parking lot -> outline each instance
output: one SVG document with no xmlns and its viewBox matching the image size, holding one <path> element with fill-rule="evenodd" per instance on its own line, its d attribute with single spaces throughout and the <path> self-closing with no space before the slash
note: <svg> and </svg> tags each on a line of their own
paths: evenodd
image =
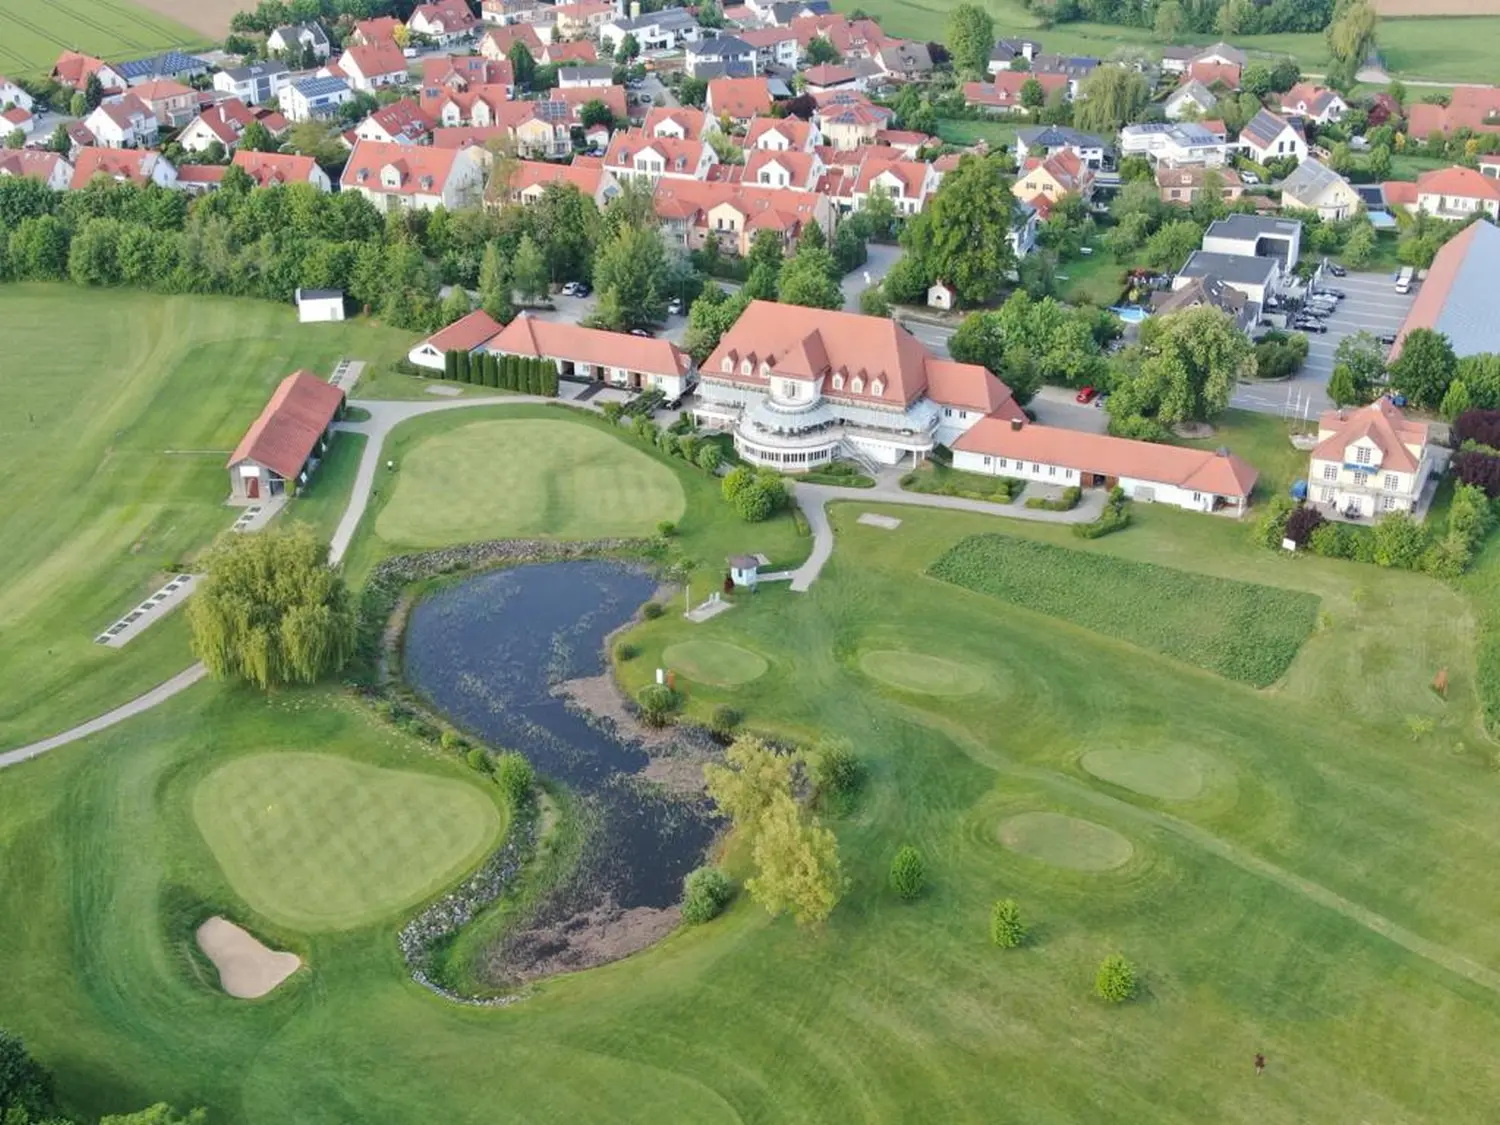
<svg viewBox="0 0 1500 1125">
<path fill-rule="evenodd" d="M 1234 406 L 1264 413 L 1283 413 L 1289 409 L 1313 417 L 1332 406 L 1325 389 L 1334 365 L 1334 356 L 1340 340 L 1359 331 L 1367 331 L 1378 337 L 1397 333 L 1420 287 L 1414 283 L 1411 292 L 1404 295 L 1395 293 L 1393 274 L 1351 273 L 1343 278 L 1325 276 L 1323 287 L 1343 291 L 1346 295 L 1326 321 L 1327 331 L 1323 333 L 1306 333 L 1309 343 L 1308 357 L 1302 368 L 1292 379 L 1283 382 L 1240 386 L 1231 400 Z"/>
</svg>

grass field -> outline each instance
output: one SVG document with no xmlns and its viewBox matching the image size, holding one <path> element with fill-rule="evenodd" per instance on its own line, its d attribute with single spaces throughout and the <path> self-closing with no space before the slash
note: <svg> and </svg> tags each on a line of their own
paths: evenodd
<svg viewBox="0 0 1500 1125">
<path fill-rule="evenodd" d="M 938 135 L 945 143 L 967 147 L 983 140 L 993 149 L 1008 148 L 1014 144 L 1019 126 L 1015 124 L 1000 120 L 975 120 L 951 118 L 938 118 Z"/>
<path fill-rule="evenodd" d="M 1035 610 L 1256 686 L 1268 686 L 1284 674 L 1315 624 L 1318 599 L 1307 594 L 1198 575 L 1159 566 L 1115 560 L 1000 535 L 986 535 L 963 540 L 934 564 L 929 573 L 943 580 Z"/>
<path fill-rule="evenodd" d="M 210 46 L 210 36 L 202 30 L 193 30 L 169 15 L 157 9 L 128 0 L 50 0 L 46 4 L 33 0 L 0 0 L 0 25 L 6 29 L 0 39 L 0 72 L 16 77 L 48 72 L 61 52 L 70 48 L 116 61 L 142 57 L 172 48 L 197 48 Z M 223 0 L 201 0 L 207 6 L 214 6 Z"/>
<path fill-rule="evenodd" d="M 563 421 L 551 422 L 491 420 L 460 425 L 421 442 L 401 458 L 390 498 L 379 514 L 373 530 L 385 542 L 411 548 L 428 548 L 461 541 L 540 536 L 579 539 L 652 534 L 659 521 L 679 519 L 683 510 L 683 490 L 668 467 L 595 430 Z"/>
<path fill-rule="evenodd" d="M 708 639 L 684 641 L 672 646 L 662 654 L 667 666 L 698 682 L 721 686 L 736 686 L 753 681 L 766 673 L 769 663 L 764 657 L 739 646 Z"/>
<path fill-rule="evenodd" d="M 227 492 L 226 457 L 280 378 L 300 366 L 326 373 L 340 355 L 383 357 L 407 344 L 406 336 L 363 323 L 298 327 L 293 310 L 262 302 L 170 297 L 124 291 L 86 293 L 64 286 L 0 286 L 0 322 L 6 326 L 5 362 L 0 362 L 0 661 L 0 749 L 53 733 L 135 696 L 188 664 L 186 627 L 179 613 L 153 626 L 119 650 L 95 645 L 92 639 L 232 523 L 236 513 L 222 504 Z M 326 523 L 336 487 L 348 466 L 336 442 L 331 477 L 310 492 L 315 522 Z"/>
<path fill-rule="evenodd" d="M 193 796 L 193 818 L 233 889 L 251 908 L 280 925 L 308 932 L 351 929 L 379 920 L 432 894 L 473 866 L 493 845 L 502 824 L 494 802 L 475 786 L 455 780 L 374 767 L 329 754 L 266 753 L 238 758 L 204 777 Z"/>
<path fill-rule="evenodd" d="M 1060 264 L 1058 268 L 1060 295 L 1063 300 L 1076 304 L 1090 304 L 1100 307 L 1108 307 L 1117 303 L 1123 294 L 1125 268 L 1103 244 L 1102 239 L 1095 238 L 1094 252 L 1090 256 L 1073 259 Z"/>
</svg>

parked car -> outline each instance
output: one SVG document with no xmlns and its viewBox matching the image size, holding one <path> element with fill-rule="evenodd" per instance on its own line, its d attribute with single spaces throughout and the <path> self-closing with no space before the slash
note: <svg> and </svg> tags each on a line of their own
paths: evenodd
<svg viewBox="0 0 1500 1125">
<path fill-rule="evenodd" d="M 681 298 L 674 297 L 668 302 L 667 309 L 669 314 L 674 315 L 681 315 L 684 310 L 684 305 Z"/>
<path fill-rule="evenodd" d="M 1381 334 L 1377 338 L 1379 343 L 1386 346 L 1393 346 L 1398 336 L 1394 333 Z"/>
<path fill-rule="evenodd" d="M 1321 288 L 1315 291 L 1315 295 L 1321 297 L 1327 297 L 1337 301 L 1341 301 L 1346 297 L 1346 293 L 1341 290 L 1329 288 Z"/>
<path fill-rule="evenodd" d="M 1093 401 L 1097 395 L 1096 387 L 1089 385 L 1080 389 L 1075 397 L 1076 401 L 1081 404 L 1087 404 Z"/>
<path fill-rule="evenodd" d="M 1259 176 L 1254 172 L 1247 170 L 1242 170 L 1238 173 L 1241 179 L 1245 184 L 1257 185 L 1261 183 Z"/>
<path fill-rule="evenodd" d="M 1310 317 L 1308 318 L 1299 318 L 1293 322 L 1293 327 L 1300 331 L 1322 334 L 1327 332 L 1327 326 L 1321 321 Z"/>
<path fill-rule="evenodd" d="M 1102 408 L 1106 406 L 1109 396 L 1106 392 L 1103 394 L 1099 394 L 1095 399 L 1093 405 L 1097 408 Z"/>
<path fill-rule="evenodd" d="M 1345 268 L 1337 263 L 1325 261 L 1324 265 L 1328 273 L 1335 277 L 1346 277 L 1347 271 Z"/>
<path fill-rule="evenodd" d="M 592 291 L 591 286 L 585 282 L 575 282 L 573 295 L 580 298 L 585 298 L 591 295 Z"/>
<path fill-rule="evenodd" d="M 565 282 L 561 289 L 561 294 L 569 296 L 577 296 L 578 282 Z"/>
<path fill-rule="evenodd" d="M 645 329 L 639 328 L 629 330 L 632 336 L 648 338 L 652 336 L 651 332 Z"/>
<path fill-rule="evenodd" d="M 1408 400 L 1404 394 L 1397 392 L 1390 396 L 1392 404 L 1399 408 L 1403 408 L 1407 406 Z"/>
</svg>

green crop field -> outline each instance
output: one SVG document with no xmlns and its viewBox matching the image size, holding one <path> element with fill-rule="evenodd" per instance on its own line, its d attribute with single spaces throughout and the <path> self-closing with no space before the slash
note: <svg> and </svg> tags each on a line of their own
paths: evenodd
<svg viewBox="0 0 1500 1125">
<path fill-rule="evenodd" d="M 302 367 L 326 374 L 340 355 L 385 359 L 409 345 L 409 336 L 361 323 L 298 326 L 294 310 L 262 302 L 163 296 L 125 291 L 87 292 L 66 286 L 0 286 L 0 322 L 5 328 L 4 360 L 0 362 L 0 652 L 0 749 L 46 736 L 137 695 L 185 666 L 186 629 L 179 613 L 157 623 L 119 650 L 101 647 L 92 640 L 234 522 L 236 512 L 222 504 L 229 489 L 224 460 L 282 376 Z M 351 477 L 340 473 L 315 487 L 321 508 L 342 475 L 344 493 Z"/>
<path fill-rule="evenodd" d="M 5 29 L 0 38 L 0 72 L 16 77 L 48 72 L 61 52 L 70 48 L 116 61 L 142 57 L 172 48 L 198 48 L 210 45 L 203 36 L 174 21 L 127 0 L 49 0 L 44 4 L 33 0 L 0 0 L 0 25 Z"/>
<path fill-rule="evenodd" d="M 684 508 L 681 486 L 668 468 L 595 430 L 566 422 L 500 420 L 475 422 L 448 429 L 412 446 L 401 459 L 389 499 L 373 527 L 381 541 L 406 548 L 428 548 L 456 542 L 511 537 L 553 536 L 578 539 L 651 534 L 659 521 L 679 519 Z"/>
<path fill-rule="evenodd" d="M 1315 624 L 1318 599 L 1311 595 L 1195 574 L 1151 564 L 1133 563 L 998 535 L 983 535 L 964 540 L 936 562 L 929 572 L 940 579 L 1148 648 L 1220 674 L 1259 686 L 1267 686 L 1284 674 Z"/>
<path fill-rule="evenodd" d="M 209 774 L 198 786 L 193 799 L 193 818 L 233 889 L 256 911 L 280 925 L 309 932 L 358 928 L 421 900 L 471 868 L 491 848 L 501 826 L 495 803 L 474 786 L 455 780 L 375 767 L 332 755 L 300 753 L 266 753 L 240 757 Z"/>
</svg>

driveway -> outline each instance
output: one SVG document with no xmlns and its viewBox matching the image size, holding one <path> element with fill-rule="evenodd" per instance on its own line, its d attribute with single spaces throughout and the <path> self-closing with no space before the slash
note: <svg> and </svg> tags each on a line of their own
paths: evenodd
<svg viewBox="0 0 1500 1125">
<path fill-rule="evenodd" d="M 1092 433 L 1105 433 L 1108 427 L 1108 415 L 1106 410 L 1091 404 L 1087 405 L 1079 404 L 1076 400 L 1076 391 L 1065 387 L 1043 386 L 1025 406 L 1035 413 L 1037 422 L 1044 425 Z"/>
<path fill-rule="evenodd" d="M 1416 287 L 1406 295 L 1396 294 L 1392 276 L 1385 273 L 1350 273 L 1346 278 L 1326 278 L 1324 287 L 1342 290 L 1347 296 L 1326 321 L 1327 333 L 1308 333 L 1309 349 L 1308 357 L 1301 370 L 1289 380 L 1262 384 L 1242 384 L 1231 399 L 1231 405 L 1256 412 L 1313 417 L 1334 406 L 1324 390 L 1334 367 L 1334 357 L 1339 343 L 1348 336 L 1364 330 L 1377 336 L 1397 333 L 1415 298 Z"/>
<path fill-rule="evenodd" d="M 844 277 L 841 284 L 844 301 L 844 310 L 848 312 L 859 312 L 859 297 L 865 289 L 881 282 L 894 264 L 901 257 L 902 251 L 900 245 L 870 243 L 867 248 L 868 254 L 867 262 Z"/>
</svg>

